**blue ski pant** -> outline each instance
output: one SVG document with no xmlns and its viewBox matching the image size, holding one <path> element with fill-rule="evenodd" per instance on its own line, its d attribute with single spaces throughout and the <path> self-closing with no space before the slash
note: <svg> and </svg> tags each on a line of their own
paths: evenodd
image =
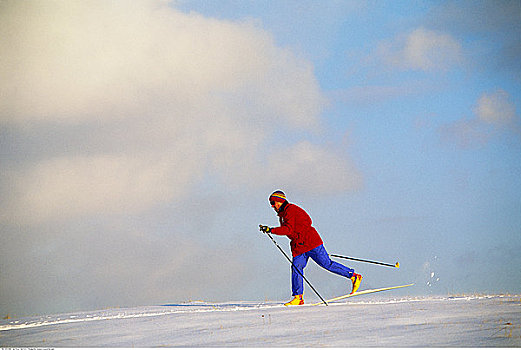
<svg viewBox="0 0 521 350">
<path fill-rule="evenodd" d="M 307 264 L 309 258 L 313 259 L 321 267 L 333 273 L 343 276 L 347 278 L 351 278 L 354 272 L 354 269 L 349 268 L 341 264 L 331 260 L 323 245 L 321 245 L 301 255 L 293 257 L 292 276 L 292 296 L 303 294 L 303 271 Z M 295 269 L 299 271 L 298 273 Z"/>
</svg>

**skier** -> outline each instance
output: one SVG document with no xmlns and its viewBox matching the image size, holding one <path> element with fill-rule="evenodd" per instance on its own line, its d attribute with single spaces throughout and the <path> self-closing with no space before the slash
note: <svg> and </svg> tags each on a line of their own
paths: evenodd
<svg viewBox="0 0 521 350">
<path fill-rule="evenodd" d="M 354 273 L 354 270 L 331 260 L 323 245 L 323 242 L 317 231 L 312 225 L 312 221 L 310 217 L 303 209 L 296 205 L 288 202 L 283 191 L 277 190 L 270 195 L 269 202 L 279 217 L 280 227 L 272 228 L 263 225 L 259 225 L 261 232 L 288 236 L 290 243 L 293 259 L 292 278 L 291 276 L 293 299 L 285 304 L 286 306 L 293 305 L 300 305 L 304 304 L 303 295 L 303 271 L 307 264 L 309 258 L 311 258 L 320 266 L 331 272 L 345 277 L 350 279 L 352 283 L 352 295 L 360 286 L 362 275 Z"/>
</svg>

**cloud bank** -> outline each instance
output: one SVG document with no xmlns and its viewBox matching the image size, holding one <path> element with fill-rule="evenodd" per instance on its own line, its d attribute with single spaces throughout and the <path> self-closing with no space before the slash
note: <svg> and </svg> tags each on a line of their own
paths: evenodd
<svg viewBox="0 0 521 350">
<path fill-rule="evenodd" d="M 241 274 L 234 249 L 217 255 L 219 245 L 212 246 L 206 237 L 188 235 L 194 232 L 207 236 L 215 231 L 211 218 L 230 207 L 218 207 L 217 202 L 230 191 L 242 192 L 242 197 L 256 195 L 281 183 L 292 183 L 294 189 L 311 196 L 358 188 L 362 178 L 349 158 L 329 146 L 307 141 L 305 135 L 323 132 L 321 113 L 327 101 L 321 91 L 310 63 L 289 50 L 275 46 L 272 36 L 249 21 L 233 22 L 206 18 L 195 13 L 183 13 L 164 1 L 45 1 L 31 2 L 1 1 L 0 10 L 0 82 L 0 122 L 2 137 L 0 192 L 0 223 L 4 232 L 0 249 L 1 281 L 2 309 L 34 300 L 34 307 L 46 308 L 45 302 L 86 307 L 106 305 L 106 295 L 124 295 L 129 289 L 135 291 L 119 300 L 123 303 L 143 302 L 149 298 L 199 296 L 201 285 L 214 286 L 228 293 Z M 205 214 L 180 210 L 198 194 L 200 200 L 209 185 L 217 197 Z M 227 268 L 228 287 L 217 286 L 207 265 Z M 137 281 L 148 286 L 137 293 Z M 104 285 L 109 285 L 110 292 L 103 292 Z M 165 225 L 158 229 L 157 219 Z"/>
<path fill-rule="evenodd" d="M 253 182 L 265 182 L 256 174 L 260 164 L 266 161 L 266 155 L 260 152 L 275 130 L 313 131 L 321 127 L 319 116 L 325 102 L 313 73 L 312 66 L 288 51 L 275 46 L 269 34 L 246 22 L 234 23 L 209 19 L 193 14 L 183 14 L 161 2 L 140 1 L 130 4 L 116 2 L 74 2 L 65 3 L 49 2 L 29 3 L 3 2 L 2 31 L 12 34 L 0 42 L 1 51 L 6 53 L 0 73 L 2 77 L 1 94 L 7 97 L 0 108 L 1 122 L 25 129 L 25 137 L 33 137 L 38 128 L 52 126 L 56 138 L 74 134 L 81 128 L 99 134 L 86 136 L 79 151 L 73 139 L 56 155 L 43 150 L 36 161 L 27 164 L 10 178 L 18 198 L 8 212 L 11 217 L 19 215 L 21 207 L 31 209 L 25 220 L 84 212 L 106 211 L 110 207 L 124 211 L 135 210 L 183 196 L 207 171 L 213 171 L 221 181 L 233 183 L 246 176 L 253 176 Z M 345 160 L 335 158 L 319 145 L 309 143 L 300 152 L 313 159 L 308 166 L 317 165 L 337 181 L 351 176 Z M 325 188 L 319 176 L 301 187 L 315 193 Z M 289 157 L 284 160 L 284 167 L 296 171 L 301 164 Z M 315 155 L 325 153 L 328 161 Z"/>
</svg>

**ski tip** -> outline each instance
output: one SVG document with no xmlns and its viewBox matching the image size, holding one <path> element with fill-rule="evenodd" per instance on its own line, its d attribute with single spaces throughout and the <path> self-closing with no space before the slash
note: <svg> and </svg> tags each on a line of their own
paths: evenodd
<svg viewBox="0 0 521 350">
<path fill-rule="evenodd" d="M 396 262 L 395 267 L 397 268 L 401 267 L 400 266 L 399 262 Z"/>
</svg>

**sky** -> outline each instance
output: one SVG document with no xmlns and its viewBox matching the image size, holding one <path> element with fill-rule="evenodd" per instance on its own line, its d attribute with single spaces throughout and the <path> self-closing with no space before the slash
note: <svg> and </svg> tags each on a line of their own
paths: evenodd
<svg viewBox="0 0 521 350">
<path fill-rule="evenodd" d="M 284 300 L 291 297 L 289 264 L 270 240 L 258 231 L 258 224 L 277 226 L 277 217 L 268 204 L 268 195 L 278 188 L 309 213 L 329 253 L 399 264 L 399 269 L 341 260 L 364 276 L 361 289 L 415 283 L 406 293 L 412 295 L 521 293 L 521 58 L 521 3 L 517 1 L 191 1 L 2 1 L 0 12 L 0 314 L 24 315 L 189 301 Z M 322 295 L 330 297 L 350 292 L 349 282 L 310 263 L 305 274 Z M 288 238 L 276 237 L 277 242 L 289 253 Z M 308 287 L 304 298 L 316 297 Z"/>
</svg>

